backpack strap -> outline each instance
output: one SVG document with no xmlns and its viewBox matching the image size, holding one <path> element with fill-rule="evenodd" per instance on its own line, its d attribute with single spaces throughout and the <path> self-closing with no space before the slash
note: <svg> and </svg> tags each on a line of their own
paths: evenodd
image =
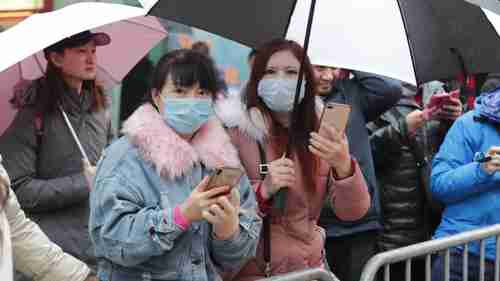
<svg viewBox="0 0 500 281">
<path fill-rule="evenodd" d="M 40 150 L 42 139 L 44 132 L 44 121 L 43 114 L 39 112 L 38 111 L 35 115 L 33 122 L 33 123 L 35 130 L 36 143 L 36 147 L 37 155 Z"/>
<path fill-rule="evenodd" d="M 44 132 L 44 117 L 43 113 L 37 112 L 36 113 L 33 120 L 33 125 L 35 130 L 36 144 L 35 152 L 36 154 L 36 165 L 37 171 L 40 166 L 39 163 L 39 156 L 41 149 Z"/>
</svg>

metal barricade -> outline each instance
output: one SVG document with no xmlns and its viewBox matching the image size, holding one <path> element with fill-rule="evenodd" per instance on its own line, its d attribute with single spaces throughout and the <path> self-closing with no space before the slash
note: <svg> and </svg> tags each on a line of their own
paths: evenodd
<svg viewBox="0 0 500 281">
<path fill-rule="evenodd" d="M 384 281 L 390 281 L 390 265 L 398 262 L 405 261 L 405 277 L 406 281 L 411 281 L 411 263 L 413 258 L 425 256 L 425 281 L 431 281 L 431 255 L 440 252 L 445 251 L 444 264 L 445 269 L 444 277 L 446 281 L 449 281 L 450 271 L 450 248 L 458 246 L 464 246 L 462 268 L 462 280 L 468 280 L 468 244 L 472 242 L 480 241 L 480 273 L 479 280 L 484 281 L 485 269 L 485 238 L 496 237 L 495 281 L 500 281 L 499 276 L 500 258 L 500 224 L 462 233 L 444 238 L 429 241 L 380 253 L 371 258 L 365 266 L 362 273 L 360 281 L 374 281 L 377 276 L 377 272 L 384 266 Z"/>
<path fill-rule="evenodd" d="M 259 280 L 260 281 L 310 281 L 314 280 L 323 281 L 339 281 L 332 273 L 325 270 L 321 268 L 316 268 L 314 269 L 310 269 L 301 271 L 293 272 L 279 276 L 276 276 Z"/>
</svg>

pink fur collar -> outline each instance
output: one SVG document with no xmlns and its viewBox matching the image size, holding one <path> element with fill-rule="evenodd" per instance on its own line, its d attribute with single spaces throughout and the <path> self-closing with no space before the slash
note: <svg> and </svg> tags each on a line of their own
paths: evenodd
<svg viewBox="0 0 500 281">
<path fill-rule="evenodd" d="M 172 179 L 182 176 L 191 170 L 193 166 L 198 163 L 203 163 L 207 168 L 211 169 L 222 166 L 237 167 L 241 167 L 237 152 L 231 142 L 229 137 L 220 123 L 217 119 L 211 119 L 200 128 L 192 140 L 188 142 L 178 136 L 164 121 L 159 113 L 151 106 L 151 105 L 147 104 L 137 109 L 131 117 L 124 123 L 123 133 L 128 136 L 132 144 L 138 148 L 140 154 L 144 160 L 154 165 L 159 175 L 168 179 Z"/>
</svg>

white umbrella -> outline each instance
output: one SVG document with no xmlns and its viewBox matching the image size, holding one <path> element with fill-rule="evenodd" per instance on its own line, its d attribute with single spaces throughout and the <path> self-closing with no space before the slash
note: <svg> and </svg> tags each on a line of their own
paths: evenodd
<svg viewBox="0 0 500 281">
<path fill-rule="evenodd" d="M 0 72 L 11 66 L 17 63 L 60 40 L 83 31 L 96 28 L 110 23 L 146 15 L 145 10 L 140 8 L 124 5 L 93 2 L 84 2 L 67 6 L 61 9 L 46 13 L 34 14 L 16 25 L 0 34 L 0 43 L 2 54 L 2 58 L 0 61 Z"/>
<path fill-rule="evenodd" d="M 466 1 L 481 7 L 493 12 L 497 14 L 500 14 L 500 2 L 497 0 L 466 0 Z"/>
<path fill-rule="evenodd" d="M 145 16 L 146 12 L 144 9 L 125 5 L 91 2 L 73 4 L 52 12 L 36 14 L 0 34 L 0 48 L 2 55 L 0 62 L 0 134 L 9 125 L 15 115 L 15 111 L 8 101 L 13 96 L 13 88 L 19 81 L 36 79 L 44 74 L 46 63 L 42 50 L 47 47 L 67 37 L 86 30 L 91 30 L 95 32 L 105 32 L 111 36 L 111 44 L 99 47 L 97 53 L 98 59 L 97 80 L 105 89 L 109 89 L 123 78 L 148 51 L 167 35 L 166 31 L 155 17 Z M 81 153 L 85 157 L 85 151 Z"/>
<path fill-rule="evenodd" d="M 152 7 L 156 4 L 157 0 L 138 0 L 144 9 L 149 11 Z"/>
<path fill-rule="evenodd" d="M 380 1 L 348 0 L 341 4 L 336 1 L 319 1 L 315 13 L 308 53 L 313 64 L 333 66 L 382 74 L 415 84 L 416 84 L 415 72 L 402 16 L 397 1 Z M 311 0 L 297 2 L 287 33 L 286 38 L 303 43 L 307 25 L 307 16 Z M 378 20 L 373 21 L 375 15 Z M 391 34 L 386 37 L 382 34 Z"/>
</svg>

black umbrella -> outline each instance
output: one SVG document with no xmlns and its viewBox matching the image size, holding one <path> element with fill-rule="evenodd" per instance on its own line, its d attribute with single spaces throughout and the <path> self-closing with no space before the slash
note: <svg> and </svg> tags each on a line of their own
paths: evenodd
<svg viewBox="0 0 500 281">
<path fill-rule="evenodd" d="M 381 6 L 398 5 L 402 21 L 401 25 L 405 32 L 410 57 L 406 63 L 412 68 L 411 75 L 399 75 L 392 70 L 394 63 L 385 66 L 383 61 L 366 66 L 355 67 L 359 64 L 349 64 L 350 60 L 355 61 L 355 54 L 336 53 L 336 42 L 343 44 L 350 42 L 339 26 L 344 26 L 347 30 L 355 24 L 366 25 L 366 33 L 374 31 L 367 27 L 379 24 L 381 20 L 376 11 L 372 15 L 359 17 L 363 8 L 362 0 L 338 1 L 324 1 L 317 2 L 316 11 L 317 15 L 312 27 L 311 47 L 309 54 L 315 64 L 338 66 L 381 74 L 417 84 L 433 80 L 454 78 L 463 72 L 464 66 L 470 74 L 500 71 L 500 38 L 484 13 L 479 7 L 460 0 L 371 0 Z M 251 47 L 255 47 L 274 38 L 290 36 L 289 27 L 294 25 L 291 21 L 296 13 L 295 6 L 308 7 L 310 0 L 284 0 L 274 1 L 264 0 L 242 1 L 226 0 L 210 1 L 188 0 L 160 0 L 151 8 L 150 14 L 206 30 Z M 353 14 L 351 22 L 335 23 L 335 17 L 321 17 L 321 13 L 343 9 L 349 3 L 357 3 L 358 7 L 348 7 Z M 392 34 L 386 34 L 383 30 L 379 30 L 379 39 L 365 46 L 362 57 L 375 62 L 381 54 L 371 53 L 371 46 L 385 41 L 390 42 Z M 314 31 L 324 24 L 335 26 L 327 33 L 318 34 Z M 325 54 L 316 54 L 321 47 L 314 44 L 326 45 L 326 41 L 329 48 L 323 48 Z M 387 46 L 390 58 L 392 46 Z M 308 12 L 300 12 L 305 18 Z"/>
<path fill-rule="evenodd" d="M 151 6 L 150 14 L 209 31 L 251 47 L 257 47 L 261 44 L 275 38 L 305 38 L 304 45 L 307 52 L 309 42 L 311 47 L 308 52 L 315 64 L 339 66 L 372 72 L 397 78 L 417 84 L 439 79 L 455 78 L 461 74 L 500 72 L 500 37 L 482 10 L 476 6 L 461 0 L 371 0 L 370 5 L 389 9 L 396 7 L 397 17 L 401 17 L 400 23 L 403 36 L 401 40 L 406 47 L 407 57 L 406 61 L 398 61 L 384 64 L 384 60 L 357 68 L 357 64 L 349 65 L 349 61 L 358 59 L 356 54 L 337 53 L 334 48 L 338 42 L 345 42 L 346 33 L 339 26 L 349 30 L 355 23 L 366 26 L 365 34 L 356 35 L 372 36 L 373 30 L 369 28 L 383 22 L 377 10 L 367 14 L 365 0 L 336 1 L 327 0 L 319 1 L 315 9 L 316 0 L 264 0 L 242 1 L 226 0 L 210 1 L 188 0 L 162 0 Z M 373 46 L 385 41 L 394 42 L 393 34 L 386 34 L 384 30 L 377 30 L 380 34 L 379 39 L 363 46 L 362 57 L 369 61 L 377 61 L 381 48 L 373 52 Z M 336 23 L 336 17 L 328 16 L 328 12 L 338 10 L 352 12 L 352 21 Z M 291 34 L 291 28 L 299 17 L 308 25 L 303 34 Z M 407 75 L 395 72 L 391 67 L 399 63 L 410 69 Z M 393 46 L 388 45 L 385 58 L 390 59 Z M 347 42 L 358 43 L 353 38 L 347 38 Z M 338 28 L 325 29 L 328 24 Z M 315 12 L 319 15 L 313 20 L 313 16 Z M 308 39 L 312 28 L 314 34 Z M 336 60 L 344 63 L 337 64 Z M 294 9 L 300 7 L 305 10 Z M 364 32 L 356 28 L 357 32 Z"/>
</svg>

